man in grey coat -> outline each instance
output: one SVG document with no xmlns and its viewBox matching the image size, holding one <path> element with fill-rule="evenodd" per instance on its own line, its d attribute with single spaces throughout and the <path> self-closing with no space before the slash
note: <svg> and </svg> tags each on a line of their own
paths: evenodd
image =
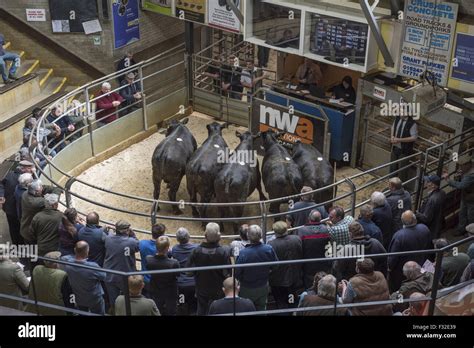
<svg viewBox="0 0 474 348">
<path fill-rule="evenodd" d="M 393 234 L 404 227 L 401 221 L 401 217 L 402 213 L 408 210 L 412 210 L 412 202 L 410 193 L 404 189 L 402 185 L 402 181 L 398 177 L 394 177 L 389 180 L 389 186 L 390 194 L 386 198 L 387 201 L 391 208 L 392 212 L 392 216 Z"/>
<path fill-rule="evenodd" d="M 0 293 L 8 295 L 21 297 L 28 292 L 29 282 L 21 267 L 16 263 L 12 262 L 9 258 L 8 244 L 0 244 Z M 5 299 L 0 299 L 0 306 L 21 310 L 23 309 L 23 303 L 15 300 Z"/>
</svg>

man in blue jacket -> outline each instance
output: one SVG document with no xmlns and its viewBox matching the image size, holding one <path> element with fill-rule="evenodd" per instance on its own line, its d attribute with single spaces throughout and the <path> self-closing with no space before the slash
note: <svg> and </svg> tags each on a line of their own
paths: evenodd
<svg viewBox="0 0 474 348">
<path fill-rule="evenodd" d="M 2 76 L 4 84 L 8 84 L 19 79 L 15 75 L 16 71 L 20 64 L 20 58 L 17 54 L 10 52 L 6 51 L 3 47 L 5 43 L 4 35 L 0 33 L 0 72 Z M 6 65 L 9 60 L 11 64 L 9 72 Z"/>
<path fill-rule="evenodd" d="M 103 267 L 105 256 L 105 240 L 107 236 L 107 231 L 103 227 L 99 226 L 99 215 L 95 212 L 90 212 L 86 217 L 86 225 L 78 231 L 78 240 L 86 241 L 89 245 L 89 255 L 88 259 L 92 262 L 96 262 L 99 266 Z"/>
<path fill-rule="evenodd" d="M 270 269 L 269 265 L 258 267 L 236 268 L 235 274 L 241 285 L 241 297 L 251 299 L 257 310 L 265 310 L 268 294 L 268 284 Z M 262 229 L 257 225 L 251 225 L 247 233 L 250 243 L 240 252 L 235 264 L 240 264 L 278 261 L 277 255 L 270 245 L 262 243 Z"/>
</svg>

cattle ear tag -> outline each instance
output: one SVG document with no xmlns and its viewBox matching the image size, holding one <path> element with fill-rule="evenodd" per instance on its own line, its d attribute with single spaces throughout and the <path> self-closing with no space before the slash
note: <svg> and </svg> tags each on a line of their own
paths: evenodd
<svg viewBox="0 0 474 348">
<path fill-rule="evenodd" d="M 264 150 L 264 147 L 262 146 L 259 147 L 261 148 L 259 149 Z"/>
<path fill-rule="evenodd" d="M 184 140 L 182 138 L 178 138 L 176 139 L 178 142 L 182 142 Z"/>
<path fill-rule="evenodd" d="M 286 161 L 290 161 L 292 160 L 288 157 L 285 157 Z"/>
<path fill-rule="evenodd" d="M 214 144 L 215 149 L 216 148 L 217 148 L 221 147 L 217 144 Z"/>
<path fill-rule="evenodd" d="M 317 160 L 319 161 L 323 161 L 323 158 L 322 157 L 318 157 Z"/>
<path fill-rule="evenodd" d="M 246 163 L 242 161 L 238 163 L 241 165 L 244 166 L 245 164 Z"/>
</svg>

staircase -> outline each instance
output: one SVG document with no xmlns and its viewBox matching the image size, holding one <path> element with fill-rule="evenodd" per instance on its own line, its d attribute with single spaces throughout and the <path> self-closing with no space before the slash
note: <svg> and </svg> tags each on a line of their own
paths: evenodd
<svg viewBox="0 0 474 348">
<path fill-rule="evenodd" d="M 22 48 L 16 47 L 9 42 L 7 42 L 4 48 L 19 55 L 21 64 L 17 71 L 16 76 L 20 79 L 8 85 L 4 85 L 0 77 L 0 158 L 7 158 L 18 150 L 22 142 L 22 130 L 25 118 L 29 116 L 34 108 L 38 107 L 42 108 L 51 103 L 62 94 L 75 88 L 74 86 L 67 86 L 67 77 L 61 76 L 56 76 L 54 72 L 54 67 L 48 66 L 48 62 L 41 62 Z"/>
</svg>

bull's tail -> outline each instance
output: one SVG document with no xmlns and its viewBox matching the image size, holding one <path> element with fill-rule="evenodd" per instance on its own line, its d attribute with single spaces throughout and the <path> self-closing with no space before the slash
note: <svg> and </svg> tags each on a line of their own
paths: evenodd
<svg viewBox="0 0 474 348">
<path fill-rule="evenodd" d="M 294 194 L 299 194 L 301 189 L 301 184 L 299 178 L 295 177 L 291 172 L 292 171 L 287 171 L 287 175 L 291 190 Z"/>
<path fill-rule="evenodd" d="M 224 192 L 227 194 L 231 193 L 230 192 L 230 187 L 232 184 L 232 177 L 226 176 L 224 178 Z"/>
</svg>

